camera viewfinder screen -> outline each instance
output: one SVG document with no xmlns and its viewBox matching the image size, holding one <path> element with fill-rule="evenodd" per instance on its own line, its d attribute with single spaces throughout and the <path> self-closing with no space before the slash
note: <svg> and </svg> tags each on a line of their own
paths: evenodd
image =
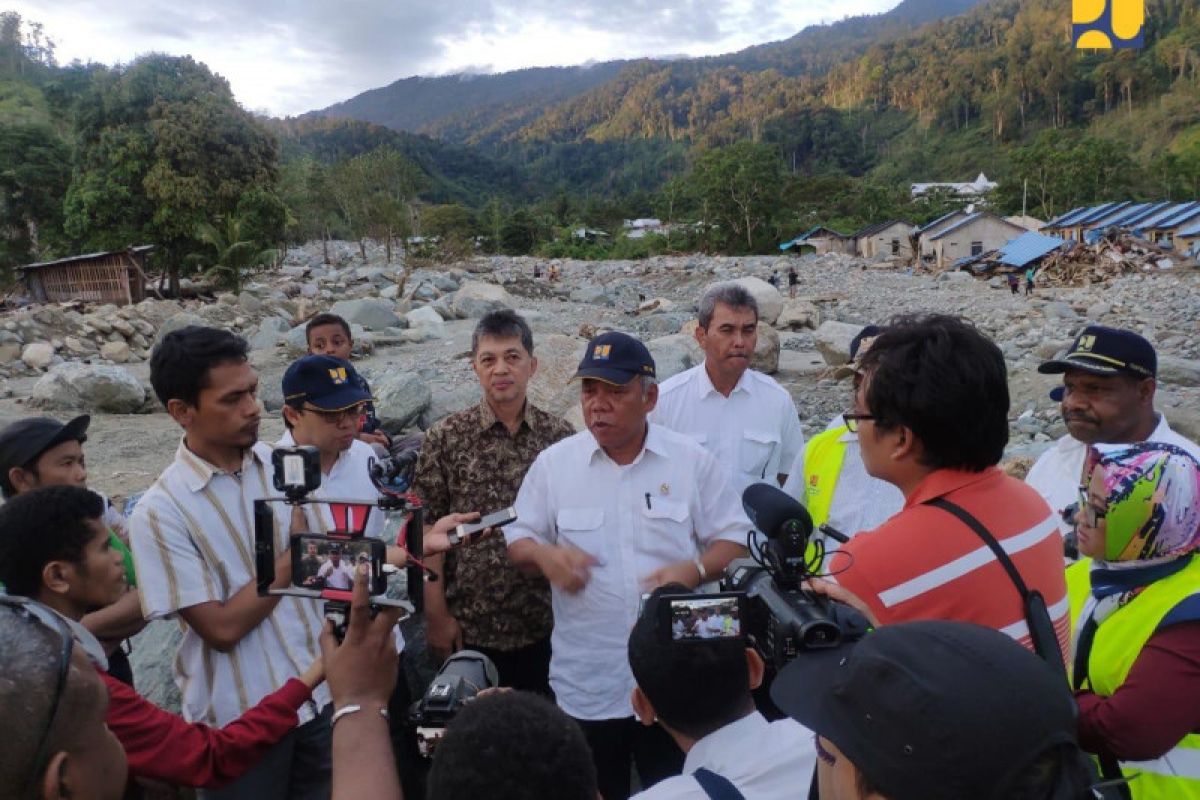
<svg viewBox="0 0 1200 800">
<path fill-rule="evenodd" d="M 319 590 L 328 589 L 349 590 L 353 588 L 355 567 L 362 564 L 370 565 L 372 560 L 372 541 L 360 541 L 332 542 L 323 539 L 299 537 L 300 541 L 295 544 L 302 549 L 298 564 L 298 570 L 293 577 L 295 585 L 308 589 Z M 376 572 L 373 566 L 370 571 Z"/>
<path fill-rule="evenodd" d="M 671 599 L 670 605 L 672 641 L 687 641 L 728 638 L 735 638 L 741 636 L 739 606 L 737 597 Z"/>
</svg>

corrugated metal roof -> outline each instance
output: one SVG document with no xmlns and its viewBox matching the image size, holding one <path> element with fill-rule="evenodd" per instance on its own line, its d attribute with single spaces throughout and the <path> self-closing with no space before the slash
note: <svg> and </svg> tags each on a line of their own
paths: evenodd
<svg viewBox="0 0 1200 800">
<path fill-rule="evenodd" d="M 1191 203 L 1168 203 L 1164 207 L 1145 217 L 1138 221 L 1136 228 L 1138 230 L 1151 228 L 1160 221 L 1179 212 Z"/>
<path fill-rule="evenodd" d="M 1056 221 L 1053 227 L 1058 228 L 1069 227 L 1078 223 L 1078 221 L 1101 207 L 1097 206 L 1089 206 L 1076 209 L 1061 217 Z"/>
<path fill-rule="evenodd" d="M 107 256 L 129 253 L 140 254 L 148 252 L 154 249 L 154 245 L 143 245 L 139 246 L 133 246 L 122 250 L 98 252 L 94 253 L 70 256 L 55 260 L 34 263 L 17 267 L 18 271 L 30 270 L 100 258 Z"/>
<path fill-rule="evenodd" d="M 1023 267 L 1041 258 L 1066 244 L 1065 240 L 1059 237 L 1041 234 L 1036 232 L 1028 232 L 1010 241 L 1001 248 L 999 261 L 1004 264 L 1015 267 Z"/>
<path fill-rule="evenodd" d="M 1196 222 L 1176 232 L 1176 235 L 1182 237 L 1189 237 L 1200 236 L 1200 220 L 1197 220 Z"/>
<path fill-rule="evenodd" d="M 1088 224 L 1092 227 L 1104 227 L 1118 225 L 1122 224 L 1122 220 L 1141 213 L 1151 206 L 1151 203 L 1135 203 L 1116 210 L 1094 219 Z"/>
<path fill-rule="evenodd" d="M 1076 207 L 1048 221 L 1043 227 L 1045 228 L 1058 227 L 1061 222 L 1085 210 L 1085 207 Z"/>
<path fill-rule="evenodd" d="M 1105 204 L 1095 208 L 1087 214 L 1082 215 L 1073 222 L 1072 225 L 1085 225 L 1100 219 L 1109 214 L 1121 210 L 1129 205 L 1129 201 L 1124 201 Z"/>
<path fill-rule="evenodd" d="M 1017 230 L 1023 230 L 1019 226 L 1009 222 L 998 216 L 989 212 L 977 212 L 954 224 L 940 231 L 932 236 L 930 240 L 937 240 L 978 220 L 985 217 L 990 217 L 1003 224 Z"/>
<path fill-rule="evenodd" d="M 961 210 L 954 210 L 937 218 L 926 224 L 917 228 L 917 233 L 922 234 L 943 222 L 959 214 L 965 214 L 965 212 Z"/>
<path fill-rule="evenodd" d="M 911 223 L 898 219 L 891 219 L 886 221 L 869 225 L 865 227 L 853 235 L 853 238 L 860 238 L 872 235 L 895 225 L 902 225 L 911 229 Z"/>
<path fill-rule="evenodd" d="M 1200 202 L 1185 203 L 1167 215 L 1161 217 L 1152 224 L 1145 225 L 1144 228 L 1153 230 L 1170 229 L 1187 222 L 1200 214 Z"/>
<path fill-rule="evenodd" d="M 1118 224 L 1124 227 L 1132 227 L 1155 214 L 1159 213 L 1172 204 L 1167 201 L 1159 201 L 1157 202 L 1147 203 L 1144 208 L 1136 212 L 1122 215 Z"/>
</svg>

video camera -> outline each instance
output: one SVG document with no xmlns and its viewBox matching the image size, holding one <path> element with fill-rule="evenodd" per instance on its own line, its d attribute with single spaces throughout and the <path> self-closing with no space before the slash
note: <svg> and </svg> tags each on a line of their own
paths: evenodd
<svg viewBox="0 0 1200 800">
<path fill-rule="evenodd" d="M 486 655 L 472 650 L 461 650 L 451 655 L 444 663 L 422 697 L 411 706 L 409 713 L 409 722 L 415 728 L 419 751 L 425 758 L 431 758 L 444 733 L 446 725 L 465 704 L 475 699 L 482 690 L 496 687 L 499 682 L 496 666 Z"/>
<path fill-rule="evenodd" d="M 385 606 L 401 608 L 411 614 L 423 608 L 423 582 L 426 570 L 420 561 L 422 554 L 422 509 L 418 501 L 381 483 L 384 474 L 372 462 L 369 476 L 381 495 L 375 503 L 333 499 L 312 499 L 307 496 L 321 485 L 320 452 L 311 445 L 276 449 L 272 452 L 273 486 L 283 497 L 254 500 L 254 521 L 256 584 L 259 596 L 282 595 L 325 600 L 324 616 L 333 621 L 339 639 L 344 635 L 352 597 L 354 569 L 363 564 L 368 566 L 372 610 Z M 293 530 L 290 537 L 292 587 L 272 590 L 271 586 L 275 579 L 276 521 L 271 505 L 281 501 L 294 509 L 308 505 L 327 507 L 333 521 L 332 530 L 325 534 Z M 395 598 L 388 595 L 387 541 L 363 535 L 369 515 L 377 510 L 386 516 L 385 529 L 397 531 L 396 543 L 410 554 L 406 569 L 407 599 Z"/>
<path fill-rule="evenodd" d="M 660 631 L 674 642 L 707 641 L 742 636 L 756 648 L 767 664 L 777 671 L 805 650 L 833 647 L 844 639 L 859 639 L 871 627 L 866 617 L 853 608 L 802 588 L 805 580 L 817 576 L 824 549 L 807 554 L 814 523 L 804 506 L 776 487 L 760 483 L 751 485 L 743 492 L 743 506 L 753 525 L 767 537 L 766 547 L 759 547 L 752 536 L 748 539 L 752 558 L 735 560 L 728 566 L 718 594 L 662 595 L 660 605 Z M 822 525 L 824 535 L 845 541 L 846 536 Z"/>
</svg>

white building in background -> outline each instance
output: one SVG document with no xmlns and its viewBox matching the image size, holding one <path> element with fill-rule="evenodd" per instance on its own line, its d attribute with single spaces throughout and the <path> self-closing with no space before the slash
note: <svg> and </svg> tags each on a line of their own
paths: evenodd
<svg viewBox="0 0 1200 800">
<path fill-rule="evenodd" d="M 663 225 L 662 220 L 655 218 L 640 218 L 631 220 L 624 220 L 623 227 L 626 232 L 626 237 L 630 239 L 639 239 L 644 237 L 649 234 L 665 235 L 667 231 L 667 227 Z"/>
<path fill-rule="evenodd" d="M 962 183 L 958 182 L 945 182 L 915 183 L 911 184 L 911 197 L 916 198 L 924 195 L 929 192 L 937 190 L 946 190 L 962 198 L 979 198 L 998 187 L 998 182 L 990 181 L 982 171 L 973 182 Z"/>
</svg>

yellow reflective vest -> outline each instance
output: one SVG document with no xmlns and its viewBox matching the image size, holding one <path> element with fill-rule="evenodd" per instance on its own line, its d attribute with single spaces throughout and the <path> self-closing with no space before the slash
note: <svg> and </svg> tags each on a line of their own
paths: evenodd
<svg viewBox="0 0 1200 800">
<path fill-rule="evenodd" d="M 1132 600 L 1105 619 L 1096 630 L 1088 660 L 1088 678 L 1084 686 L 1103 698 L 1111 696 L 1123 683 L 1143 647 L 1167 615 L 1180 603 L 1194 594 L 1200 594 L 1200 557 L 1193 557 L 1187 567 L 1146 587 Z M 1159 758 L 1149 761 L 1120 761 L 1122 772 L 1133 779 L 1128 784 L 1134 800 L 1200 800 L 1200 734 L 1192 733 L 1187 735 L 1171 750 Z M 1083 623 L 1082 613 L 1091 593 L 1090 560 L 1084 558 L 1067 569 L 1067 580 L 1073 626 L 1077 631 Z M 1187 702 L 1200 702 L 1200 698 L 1192 698 Z"/>
<path fill-rule="evenodd" d="M 804 458 L 804 497 L 799 499 L 805 504 L 816 527 L 828 521 L 837 482 L 843 463 L 847 444 L 838 440 L 849 431 L 845 425 L 824 431 L 806 442 Z"/>
</svg>

